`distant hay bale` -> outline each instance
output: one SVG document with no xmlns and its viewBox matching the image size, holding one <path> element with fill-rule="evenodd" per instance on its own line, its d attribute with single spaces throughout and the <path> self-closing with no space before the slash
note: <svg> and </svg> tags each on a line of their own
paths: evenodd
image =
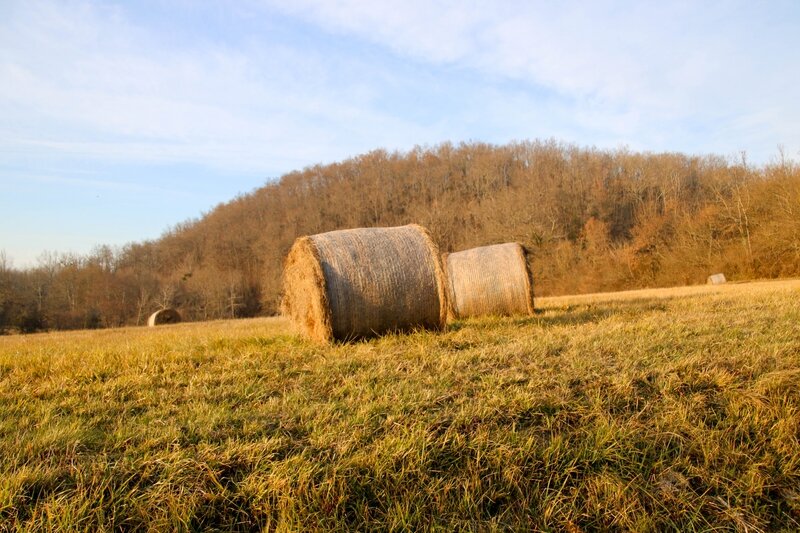
<svg viewBox="0 0 800 533">
<path fill-rule="evenodd" d="M 726 283 L 726 278 L 724 274 L 722 273 L 718 273 L 712 275 L 707 278 L 707 284 L 715 285 L 722 284 Z"/>
<path fill-rule="evenodd" d="M 148 317 L 148 326 L 153 327 L 159 325 L 181 323 L 181 315 L 174 309 L 163 309 L 155 312 Z"/>
<path fill-rule="evenodd" d="M 348 340 L 377 335 L 392 331 L 407 331 L 415 328 L 442 329 L 446 323 L 447 310 L 444 274 L 438 249 L 425 229 L 416 224 L 398 227 L 341 230 L 298 238 L 291 249 L 284 264 L 282 311 L 303 334 L 317 341 Z"/>
<path fill-rule="evenodd" d="M 449 293 L 450 315 L 455 318 L 462 318 L 486 315 L 530 315 L 534 310 L 533 283 L 525 248 L 518 243 L 505 243 L 496 245 L 486 246 L 448 254 L 445 259 Z"/>
</svg>

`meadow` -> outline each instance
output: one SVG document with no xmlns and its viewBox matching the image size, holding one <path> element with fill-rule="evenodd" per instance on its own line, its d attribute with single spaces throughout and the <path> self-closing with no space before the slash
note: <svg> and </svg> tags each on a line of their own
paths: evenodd
<svg viewBox="0 0 800 533">
<path fill-rule="evenodd" d="M 537 299 L 537 314 L 524 318 L 490 318 L 454 322 L 444 333 L 419 332 L 327 347 L 294 336 L 284 319 L 270 318 L 0 337 L 0 530 L 306 530 L 635 530 L 795 531 L 800 529 L 800 281 L 793 280 Z"/>
</svg>

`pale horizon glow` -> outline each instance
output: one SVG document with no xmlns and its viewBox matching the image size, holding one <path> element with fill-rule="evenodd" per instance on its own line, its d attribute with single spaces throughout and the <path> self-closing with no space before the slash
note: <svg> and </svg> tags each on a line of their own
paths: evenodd
<svg viewBox="0 0 800 533">
<path fill-rule="evenodd" d="M 731 156 L 744 152 L 757 165 L 774 160 L 782 149 L 788 158 L 800 159 L 800 106 L 795 95 L 800 79 L 795 53 L 800 47 L 800 3 L 792 1 L 754 2 L 535 2 L 299 0 L 292 1 L 252 0 L 230 3 L 145 0 L 141 2 L 12 0 L 0 4 L 0 179 L 0 247 L 17 267 L 33 266 L 43 250 L 84 253 L 101 244 L 115 245 L 156 238 L 165 230 L 293 170 L 347 158 L 375 149 L 402 150 L 448 142 L 480 141 L 498 144 L 527 139 L 552 139 L 584 146 Z"/>
</svg>

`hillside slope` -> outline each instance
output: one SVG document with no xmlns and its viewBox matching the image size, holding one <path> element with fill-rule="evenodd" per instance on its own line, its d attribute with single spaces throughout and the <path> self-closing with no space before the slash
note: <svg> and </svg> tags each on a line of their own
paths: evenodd
<svg viewBox="0 0 800 533">
<path fill-rule="evenodd" d="M 539 299 L 540 313 L 530 318 L 484 319 L 453 323 L 444 334 L 421 333 L 325 347 L 306 343 L 291 335 L 282 319 L 259 319 L 141 328 L 0 337 L 0 523 L 12 529 L 231 529 L 342 530 L 443 528 L 584 530 L 618 528 L 641 531 L 673 529 L 798 530 L 800 521 L 800 280 Z"/>
<path fill-rule="evenodd" d="M 158 241 L 134 244 L 118 251 L 103 246 L 87 257 L 56 253 L 44 258 L 41 266 L 26 272 L 10 271 L 0 260 L 0 331 L 9 326 L 24 330 L 80 328 L 142 324 L 150 312 L 162 307 L 178 307 L 187 320 L 246 317 L 277 312 L 283 258 L 296 237 L 343 228 L 420 224 L 428 228 L 444 252 L 515 240 L 530 248 L 538 296 L 703 283 L 709 274 L 723 271 L 731 280 L 800 276 L 800 166 L 785 158 L 761 167 L 748 164 L 746 159 L 596 150 L 548 141 L 495 146 L 477 143 L 419 148 L 402 154 L 378 150 L 334 164 L 316 166 L 288 174 L 251 193 L 219 206 L 199 219 L 175 226 Z"/>
</svg>

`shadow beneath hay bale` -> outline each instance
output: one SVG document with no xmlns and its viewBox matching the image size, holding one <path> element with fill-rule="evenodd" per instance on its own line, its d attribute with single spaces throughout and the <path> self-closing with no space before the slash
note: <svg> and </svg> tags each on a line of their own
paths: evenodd
<svg viewBox="0 0 800 533">
<path fill-rule="evenodd" d="M 651 298 L 643 298 L 620 301 L 610 302 L 602 304 L 573 304 L 558 308 L 539 309 L 539 313 L 532 316 L 514 318 L 512 324 L 522 326 L 533 325 L 546 328 L 550 327 L 580 325 L 599 322 L 617 316 L 628 316 L 632 318 L 644 314 L 656 312 L 665 312 L 669 310 L 669 306 L 663 300 Z"/>
<path fill-rule="evenodd" d="M 634 320 L 646 314 L 675 312 L 675 304 L 682 305 L 689 301 L 704 298 L 702 294 L 674 296 L 669 298 L 657 297 L 644 297 L 585 303 L 573 303 L 557 307 L 537 307 L 531 316 L 501 317 L 485 317 L 454 320 L 447 324 L 446 332 L 452 333 L 467 329 L 480 330 L 488 330 L 502 325 L 525 326 L 535 326 L 541 328 L 568 326 L 577 326 L 601 322 L 616 317 Z"/>
<path fill-rule="evenodd" d="M 568 306 L 562 309 L 551 309 L 540 315 L 536 315 L 528 317 L 520 317 L 512 319 L 511 323 L 516 326 L 536 326 L 546 328 L 573 325 L 581 325 L 601 321 L 618 313 L 611 309 L 581 306 Z"/>
<path fill-rule="evenodd" d="M 465 321 L 461 320 L 457 320 L 447 324 L 446 331 L 449 332 L 456 332 L 464 329 L 467 325 Z"/>
</svg>

